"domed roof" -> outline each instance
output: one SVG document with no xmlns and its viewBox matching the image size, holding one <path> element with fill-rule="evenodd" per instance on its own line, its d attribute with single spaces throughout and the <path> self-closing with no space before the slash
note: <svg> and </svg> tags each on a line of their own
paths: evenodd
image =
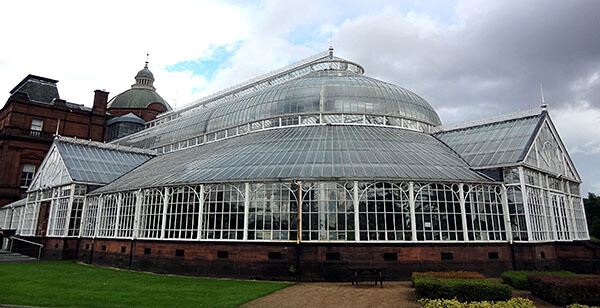
<svg viewBox="0 0 600 308">
<path fill-rule="evenodd" d="M 231 103 L 216 107 L 209 120 L 206 131 L 211 131 L 231 126 L 288 114 L 326 113 L 345 114 L 368 114 L 393 116 L 420 121 L 436 126 L 441 125 L 440 118 L 429 103 L 413 92 L 395 85 L 362 75 L 347 71 L 324 70 L 313 72 L 307 75 L 244 97 Z"/>
<path fill-rule="evenodd" d="M 195 136 L 199 136 L 259 121 L 271 119 L 278 122 L 278 117 L 288 117 L 293 118 L 323 115 L 323 123 L 340 123 L 335 121 L 329 121 L 328 117 L 354 116 L 363 119 L 363 115 L 376 117 L 386 116 L 388 121 L 418 122 L 433 126 L 441 125 L 440 118 L 429 103 L 413 92 L 392 84 L 349 71 L 330 70 L 312 71 L 306 75 L 241 97 L 209 108 L 196 110 L 174 120 L 149 128 L 143 136 L 126 137 L 120 140 L 121 144 L 153 148 L 170 144 Z M 161 138 L 154 138 L 158 134 Z"/>
<path fill-rule="evenodd" d="M 147 108 L 150 104 L 155 103 L 159 103 L 165 106 L 168 110 L 172 110 L 171 106 L 155 91 L 149 89 L 141 88 L 132 88 L 121 93 L 112 98 L 107 105 L 107 109 L 121 108 L 128 109 L 142 109 Z"/>
<path fill-rule="evenodd" d="M 151 71 L 146 67 L 139 71 L 135 77 L 136 79 L 141 78 L 148 78 L 154 80 L 154 77 Z"/>
<path fill-rule="evenodd" d="M 128 109 L 142 109 L 146 108 L 153 103 L 159 103 L 165 106 L 168 112 L 172 110 L 171 106 L 154 90 L 156 90 L 153 85 L 154 79 L 152 72 L 148 68 L 148 62 L 146 62 L 144 68 L 138 72 L 135 77 L 136 83 L 131 86 L 131 89 L 125 91 L 117 95 L 110 100 L 107 106 L 107 109 L 121 108 Z"/>
</svg>

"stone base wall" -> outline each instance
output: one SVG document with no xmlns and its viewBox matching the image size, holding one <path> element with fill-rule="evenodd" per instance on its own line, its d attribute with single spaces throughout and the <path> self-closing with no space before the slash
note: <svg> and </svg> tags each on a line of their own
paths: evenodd
<svg viewBox="0 0 600 308">
<path fill-rule="evenodd" d="M 581 273 L 600 273 L 598 258 L 600 254 L 600 246 L 585 242 L 551 243 L 538 244 L 518 243 L 511 245 L 507 243 L 492 244 L 484 243 L 421 244 L 305 243 L 298 245 L 294 243 L 220 242 L 138 240 L 46 238 L 28 238 L 44 244 L 42 258 L 48 260 L 75 259 L 84 263 L 150 272 L 195 276 L 271 280 L 330 281 L 347 281 L 351 279 L 348 267 L 357 266 L 369 266 L 386 267 L 385 274 L 388 280 L 408 279 L 413 271 L 443 271 L 456 270 L 477 271 L 491 277 L 498 277 L 502 272 L 515 269 L 532 270 L 569 270 Z M 15 243 L 14 250 L 32 255 L 33 250 L 28 246 Z"/>
</svg>

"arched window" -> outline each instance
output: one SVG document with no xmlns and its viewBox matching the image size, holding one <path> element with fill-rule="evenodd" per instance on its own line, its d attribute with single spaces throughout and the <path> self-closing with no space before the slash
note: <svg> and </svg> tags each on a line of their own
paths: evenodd
<svg viewBox="0 0 600 308">
<path fill-rule="evenodd" d="M 184 239 L 196 239 L 198 235 L 198 232 L 200 200 L 199 194 L 200 186 L 192 187 L 185 186 L 181 187 L 170 188 L 168 204 L 166 216 L 165 233 L 165 238 Z"/>
<path fill-rule="evenodd" d="M 359 184 L 359 219 L 360 241 L 408 241 L 412 240 L 412 236 L 409 199 L 409 190 L 408 183 L 395 183 L 380 182 L 376 183 L 363 183 Z"/>
<path fill-rule="evenodd" d="M 297 214 L 298 208 L 296 194 L 296 190 L 292 189 L 289 184 L 279 183 L 256 183 L 250 185 L 249 215 L 248 218 L 248 240 L 268 240 L 293 241 L 297 240 Z"/>
<path fill-rule="evenodd" d="M 436 183 L 432 184 L 428 184 L 414 183 L 415 199 L 415 222 L 418 241 L 460 241 L 464 240 L 462 220 L 460 205 L 459 188 L 458 184 L 449 185 Z"/>
<path fill-rule="evenodd" d="M 311 240 L 336 241 L 355 240 L 355 234 L 354 207 L 352 195 L 353 186 L 352 182 L 343 183 L 331 182 L 302 183 L 302 240 Z"/>
<path fill-rule="evenodd" d="M 155 239 L 161 237 L 162 222 L 164 202 L 164 195 L 162 189 L 148 189 L 143 191 L 143 198 L 140 210 L 140 217 L 138 235 L 139 238 Z"/>
<path fill-rule="evenodd" d="M 245 189 L 243 184 L 218 184 L 214 185 L 204 185 L 204 202 L 202 218 L 202 230 L 201 239 L 228 240 L 242 240 L 244 229 L 244 193 Z"/>
</svg>

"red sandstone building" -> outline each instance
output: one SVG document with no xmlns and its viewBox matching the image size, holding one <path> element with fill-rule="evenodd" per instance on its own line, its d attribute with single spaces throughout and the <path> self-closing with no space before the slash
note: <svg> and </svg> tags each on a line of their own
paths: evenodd
<svg viewBox="0 0 600 308">
<path fill-rule="evenodd" d="M 60 98 L 56 80 L 30 74 L 10 91 L 10 97 L 0 111 L 0 171 L 0 207 L 24 197 L 26 190 L 47 153 L 56 134 L 87 140 L 100 141 L 113 140 L 143 129 L 146 121 L 154 119 L 158 114 L 171 110 L 167 102 L 158 95 L 153 86 L 154 78 L 146 63 L 145 67 L 136 74 L 136 82 L 131 89 L 117 95 L 108 102 L 108 92 L 101 90 L 95 90 L 92 109 L 81 104 L 72 103 Z"/>
<path fill-rule="evenodd" d="M 29 75 L 10 91 L 10 97 L 0 112 L 0 178 L 0 206 L 22 198 L 34 175 L 51 145 L 55 134 L 99 141 L 103 141 L 106 130 L 105 121 L 110 118 L 106 111 L 108 92 L 96 90 L 92 109 L 87 107 L 60 99 L 56 80 L 33 75 Z"/>
</svg>

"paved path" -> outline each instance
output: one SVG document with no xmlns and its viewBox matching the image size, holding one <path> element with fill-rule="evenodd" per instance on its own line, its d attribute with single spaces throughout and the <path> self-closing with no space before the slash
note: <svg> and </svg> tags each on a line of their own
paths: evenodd
<svg viewBox="0 0 600 308">
<path fill-rule="evenodd" d="M 263 308 L 278 308 L 315 307 L 342 307 L 346 308 L 379 307 L 383 308 L 394 307 L 419 308 L 420 306 L 416 301 L 414 291 L 411 287 L 410 282 L 384 282 L 384 288 L 376 287 L 365 282 L 358 287 L 352 286 L 350 282 L 345 283 L 299 283 L 269 295 L 259 298 L 244 305 L 241 307 L 248 308 L 252 307 Z"/>
<path fill-rule="evenodd" d="M 244 308 L 279 308 L 288 307 L 292 308 L 309 307 L 313 308 L 328 307 L 360 308 L 365 307 L 379 307 L 386 308 L 391 307 L 414 308 L 421 308 L 417 302 L 414 291 L 409 281 L 402 282 L 384 282 L 384 288 L 376 287 L 364 282 L 358 287 L 352 286 L 350 282 L 344 283 L 299 283 L 274 293 L 257 299 L 242 306 Z M 513 297 L 524 297 L 532 300 L 537 308 L 559 308 L 531 295 L 530 291 L 516 290 L 513 293 Z"/>
</svg>

